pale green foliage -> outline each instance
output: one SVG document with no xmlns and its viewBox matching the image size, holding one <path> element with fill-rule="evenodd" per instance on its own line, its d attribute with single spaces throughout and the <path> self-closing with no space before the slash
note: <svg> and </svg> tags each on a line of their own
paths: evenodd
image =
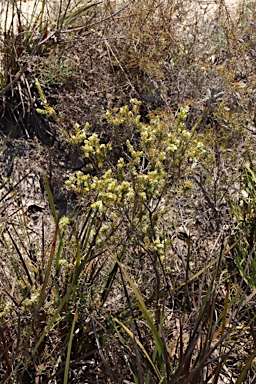
<svg viewBox="0 0 256 384">
<path fill-rule="evenodd" d="M 167 209 L 172 203 L 172 193 L 174 184 L 180 184 L 184 191 L 192 188 L 191 182 L 186 179 L 198 158 L 204 154 L 204 148 L 202 143 L 198 141 L 194 131 L 188 131 L 185 126 L 188 110 L 187 106 L 181 107 L 173 124 L 169 116 L 152 114 L 149 123 L 142 122 L 139 114 L 140 102 L 133 98 L 131 102 L 132 108 L 125 106 L 113 112 L 107 110 L 106 117 L 109 123 L 113 127 L 119 150 L 120 156 L 114 159 L 110 156 L 110 152 L 115 143 L 102 144 L 96 134 L 88 135 L 88 124 L 82 129 L 76 124 L 75 133 L 70 137 L 70 142 L 80 146 L 83 154 L 91 163 L 83 171 L 79 171 L 67 181 L 67 186 L 80 196 L 90 207 L 106 214 L 105 218 L 106 224 L 102 228 L 99 234 L 97 244 L 105 244 L 108 238 L 112 247 L 121 238 L 127 236 L 128 229 L 132 224 L 136 230 L 135 241 L 143 241 L 143 246 L 148 249 L 155 249 L 159 254 L 163 254 L 167 239 L 160 240 L 162 236 L 159 223 Z M 128 131 L 130 140 L 121 140 L 127 136 Z M 118 236 L 113 236 L 113 232 L 118 231 Z"/>
<path fill-rule="evenodd" d="M 40 97 L 41 102 L 43 103 L 44 109 L 36 108 L 37 113 L 44 115 L 51 116 L 55 116 L 56 114 L 55 110 L 51 107 L 49 105 L 43 91 L 41 86 L 38 80 L 36 80 L 35 83 L 36 87 Z"/>
<path fill-rule="evenodd" d="M 131 209 L 137 206 L 138 202 L 149 205 L 165 193 L 166 186 L 176 174 L 185 173 L 189 170 L 189 165 L 197 160 L 204 152 L 203 144 L 194 137 L 194 133 L 186 130 L 184 122 L 187 116 L 188 106 L 181 107 L 173 126 L 171 128 L 169 119 L 160 118 L 157 114 L 152 116 L 149 123 L 142 122 L 139 113 L 140 102 L 135 99 L 131 100 L 132 110 L 125 106 L 115 113 L 107 111 L 106 116 L 110 124 L 119 129 L 118 136 L 122 135 L 121 130 L 129 130 L 131 134 L 139 137 L 138 141 L 133 143 L 127 139 L 125 144 L 126 148 L 114 165 L 110 163 L 109 154 L 112 148 L 111 144 L 101 144 L 97 134 L 93 133 L 91 136 L 87 136 L 88 124 L 82 129 L 76 124 L 75 133 L 70 140 L 74 145 L 80 145 L 83 155 L 91 160 L 90 167 L 98 174 L 94 177 L 89 173 L 79 171 L 67 181 L 67 186 L 79 194 L 88 194 L 93 208 L 106 209 L 110 207 L 125 206 L 129 205 Z"/>
</svg>

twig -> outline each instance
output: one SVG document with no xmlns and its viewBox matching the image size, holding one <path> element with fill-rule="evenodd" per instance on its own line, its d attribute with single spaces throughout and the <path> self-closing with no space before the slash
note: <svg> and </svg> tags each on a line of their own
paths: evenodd
<svg viewBox="0 0 256 384">
<path fill-rule="evenodd" d="M 107 372 L 109 375 L 111 379 L 111 380 L 115 382 L 115 380 L 112 373 L 109 365 L 103 353 L 103 350 L 100 344 L 100 343 L 97 332 L 94 321 L 94 320 L 91 316 L 93 330 L 95 338 L 96 344 L 97 345 L 99 354 Z"/>
<path fill-rule="evenodd" d="M 90 28 L 107 21 L 112 18 L 113 18 L 123 11 L 125 9 L 131 5 L 135 0 L 131 0 L 130 2 L 119 9 L 119 10 L 103 19 L 93 23 L 85 26 L 72 28 L 64 31 L 61 31 L 61 33 L 69 33 L 73 31 L 80 32 L 84 30 L 86 28 Z"/>
<path fill-rule="evenodd" d="M 30 61 L 29 59 L 22 67 L 15 76 L 13 80 L 8 84 L 0 90 L 0 96 L 4 96 L 6 93 L 8 91 L 15 85 L 24 73 L 26 70 Z M 30 56 L 31 59 L 37 52 L 41 44 L 40 43 L 42 36 L 43 38 L 44 32 L 42 32 L 31 52 L 29 56 Z M 46 40 L 45 38 L 43 41 Z"/>
</svg>

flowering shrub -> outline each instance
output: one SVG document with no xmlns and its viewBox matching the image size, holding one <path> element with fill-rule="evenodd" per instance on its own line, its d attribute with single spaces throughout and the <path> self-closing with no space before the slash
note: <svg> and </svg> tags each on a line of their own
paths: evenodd
<svg viewBox="0 0 256 384">
<path fill-rule="evenodd" d="M 188 110 L 188 106 L 181 107 L 173 126 L 170 125 L 170 120 L 166 118 L 161 118 L 157 115 L 152 115 L 148 123 L 142 122 L 139 114 L 140 102 L 135 99 L 131 100 L 132 110 L 126 105 L 115 112 L 107 111 L 106 118 L 114 128 L 118 136 L 123 155 L 117 159 L 115 164 L 111 163 L 109 154 L 112 149 L 111 143 L 102 144 L 95 133 L 89 136 L 87 132 L 90 125 L 86 124 L 82 130 L 77 123 L 75 127 L 75 134 L 70 137 L 71 144 L 80 145 L 84 157 L 89 159 L 90 163 L 83 172 L 79 171 L 67 181 L 67 186 L 80 195 L 87 195 L 90 199 L 92 208 L 103 210 L 116 207 L 124 207 L 128 204 L 133 210 L 140 202 L 142 206 L 153 207 L 156 202 L 167 193 L 167 186 L 182 175 L 186 175 L 197 160 L 205 151 L 202 142 L 196 139 L 194 130 L 188 131 L 185 126 L 185 122 Z M 122 131 L 129 131 L 132 139 L 121 144 L 120 140 Z M 97 174 L 92 177 L 92 171 Z"/>
<path fill-rule="evenodd" d="M 74 134 L 70 138 L 71 143 L 80 146 L 84 157 L 88 159 L 89 163 L 83 171 L 79 171 L 67 181 L 67 186 L 80 196 L 82 200 L 93 209 L 103 213 L 105 222 L 98 237 L 98 243 L 106 244 L 109 239 L 112 247 L 117 239 L 134 237 L 137 241 L 142 241 L 144 249 L 152 249 L 162 255 L 166 239 L 160 240 L 163 236 L 159 224 L 171 202 L 172 186 L 179 181 L 184 191 L 191 189 L 192 185 L 190 181 L 186 179 L 197 160 L 205 152 L 203 144 L 196 138 L 195 129 L 188 131 L 185 124 L 189 107 L 185 106 L 181 107 L 173 124 L 170 117 L 152 114 L 148 123 L 142 122 L 139 112 L 141 103 L 134 98 L 131 102 L 132 107 L 124 106 L 118 110 L 106 112 L 106 118 L 114 130 L 120 156 L 113 161 L 111 155 L 112 143 L 103 144 L 95 133 L 88 135 L 88 123 L 83 129 L 76 125 Z M 113 238 L 108 238 L 117 230 L 119 235 Z M 121 140 L 128 132 L 130 139 Z"/>
</svg>

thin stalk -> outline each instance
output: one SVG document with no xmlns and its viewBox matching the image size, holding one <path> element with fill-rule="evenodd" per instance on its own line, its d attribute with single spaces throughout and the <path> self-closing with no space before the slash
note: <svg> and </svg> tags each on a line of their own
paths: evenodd
<svg viewBox="0 0 256 384">
<path fill-rule="evenodd" d="M 74 316 L 70 333 L 69 341 L 68 346 L 66 361 L 65 366 L 64 379 L 63 384 L 68 384 L 68 376 L 70 364 L 70 359 L 71 353 L 72 343 L 75 327 L 75 325 L 78 319 L 78 309 L 76 309 Z"/>
</svg>

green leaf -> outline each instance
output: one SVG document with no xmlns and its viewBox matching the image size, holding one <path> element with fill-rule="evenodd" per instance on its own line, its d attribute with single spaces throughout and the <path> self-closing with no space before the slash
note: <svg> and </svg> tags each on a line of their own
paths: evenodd
<svg viewBox="0 0 256 384">
<path fill-rule="evenodd" d="M 63 384 L 67 384 L 68 382 L 68 376 L 70 361 L 71 352 L 73 336 L 75 328 L 75 323 L 77 322 L 78 318 L 78 309 L 76 309 L 74 316 L 70 333 L 68 346 L 66 362 L 65 364 L 65 368 L 64 379 Z"/>
</svg>

